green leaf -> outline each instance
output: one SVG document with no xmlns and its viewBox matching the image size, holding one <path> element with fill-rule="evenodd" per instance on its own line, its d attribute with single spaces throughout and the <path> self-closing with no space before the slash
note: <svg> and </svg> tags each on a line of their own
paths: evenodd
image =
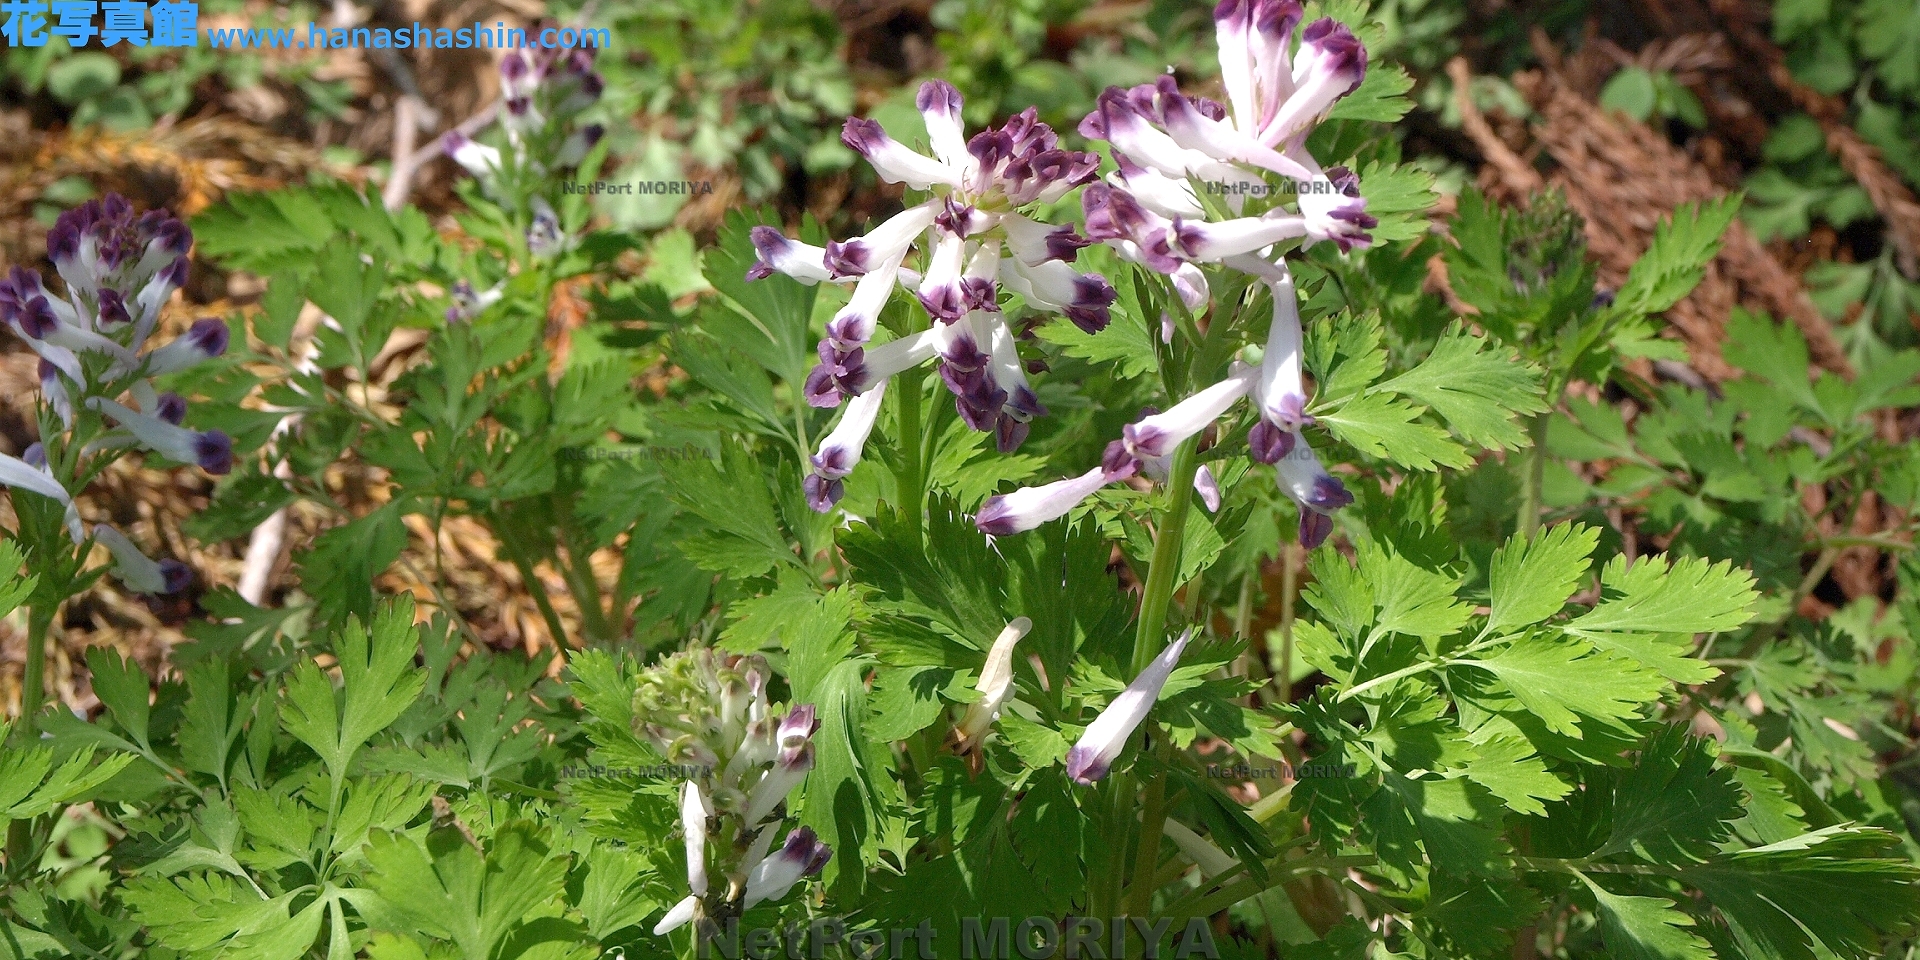
<svg viewBox="0 0 1920 960">
<path fill-rule="evenodd" d="M 1624 112 L 1635 120 L 1646 120 L 1653 112 L 1656 102 L 1656 91 L 1653 75 L 1638 66 L 1628 66 L 1615 73 L 1602 88 L 1599 102 L 1603 107 Z"/>
<path fill-rule="evenodd" d="M 1364 544 L 1358 551 L 1358 573 L 1370 585 L 1375 608 L 1373 630 L 1422 637 L 1445 637 L 1457 632 L 1472 615 L 1472 606 L 1456 599 L 1457 579 L 1440 572 L 1423 569 L 1404 557 L 1373 544 Z"/>
<path fill-rule="evenodd" d="M 517 926 L 527 923 L 540 909 L 564 896 L 565 858 L 551 856 L 531 824 L 517 822 L 493 834 L 483 858 L 458 830 L 445 829 L 429 834 L 425 843 L 403 834 L 379 832 L 370 840 L 368 885 L 381 899 L 385 908 L 408 926 L 385 927 L 385 918 L 375 925 L 406 933 L 423 933 L 452 940 L 466 957 L 491 957 Z"/>
<path fill-rule="evenodd" d="M 11 820 L 31 819 L 85 798 L 127 767 L 135 758 L 132 754 L 120 753 L 109 756 L 97 766 L 92 765 L 95 748 L 89 745 L 76 751 L 55 769 L 53 747 L 36 744 L 24 747 L 11 747 L 12 723 L 0 721 L 0 826 Z"/>
<path fill-rule="evenodd" d="M 118 651 L 108 647 L 95 647 L 87 650 L 87 660 L 96 694 L 118 722 L 141 747 L 150 749 L 148 739 L 151 687 L 148 678 L 136 663 L 122 658 Z"/>
<path fill-rule="evenodd" d="M 1920 910 L 1920 869 L 1899 853 L 1898 840 L 1883 831 L 1855 826 L 1836 826 L 1770 845 L 1742 851 L 1681 871 L 1681 877 L 1706 895 L 1725 922 L 1734 942 L 1752 960 L 1824 960 L 1836 956 L 1862 960 L 1880 956 L 1884 941 L 1910 935 Z"/>
<path fill-rule="evenodd" d="M 1810 362 L 1808 346 L 1798 329 L 1791 324 L 1774 323 L 1762 316 L 1736 309 L 1728 321 L 1723 353 L 1727 362 L 1765 380 L 1808 411 L 1818 411 L 1819 405 L 1808 378 Z"/>
<path fill-rule="evenodd" d="M 1543 759 L 1539 757 L 1530 743 L 1518 737 L 1504 736 L 1490 739 L 1475 748 L 1476 757 L 1465 766 L 1465 775 L 1504 801 L 1516 813 L 1537 816 L 1547 813 L 1544 802 L 1558 800 L 1572 792 L 1572 786 L 1549 772 Z"/>
<path fill-rule="evenodd" d="M 1580 877 L 1594 896 L 1597 904 L 1603 941 L 1614 960 L 1712 960 L 1713 956 L 1706 941 L 1688 929 L 1695 924 L 1691 917 L 1675 908 L 1672 901 L 1660 898 L 1619 895 L 1608 892 L 1581 872 Z"/>
<path fill-rule="evenodd" d="M 1375 390 L 1395 392 L 1428 406 L 1445 419 L 1457 435 L 1470 444 L 1501 449 L 1524 447 L 1527 435 L 1514 419 L 1547 410 L 1537 369 L 1506 352 L 1489 349 L 1491 341 L 1458 328 L 1440 339 L 1426 360 L 1412 370 L 1379 385 Z"/>
<path fill-rule="evenodd" d="M 1410 405 L 1381 392 L 1370 392 L 1353 399 L 1331 412 L 1313 411 L 1315 415 L 1335 437 L 1365 453 L 1415 470 L 1432 471 L 1439 465 L 1462 468 L 1473 462 L 1466 450 L 1436 426 L 1418 421 L 1425 408 Z"/>
<path fill-rule="evenodd" d="M 349 614 L 363 618 L 371 615 L 374 604 L 373 583 L 403 553 L 408 537 L 400 502 L 393 501 L 354 521 L 321 534 L 299 560 L 302 586 L 313 595 L 323 616 L 331 621 Z"/>
<path fill-rule="evenodd" d="M 1671 307 L 1692 290 L 1704 275 L 1705 267 L 1717 254 L 1720 246 L 1719 238 L 1741 205 L 1738 194 L 1699 204 L 1680 208 L 1658 226 L 1648 250 L 1632 267 L 1616 298 L 1616 309 L 1645 314 L 1658 313 Z"/>
<path fill-rule="evenodd" d="M 1716 764 L 1715 753 L 1707 742 L 1687 736 L 1684 726 L 1667 726 L 1643 749 L 1634 767 L 1619 779 L 1614 788 L 1610 836 L 1592 856 L 1598 858 L 1630 852 L 1646 860 L 1663 865 L 1682 865 L 1706 859 L 1731 832 L 1730 824 L 1743 814 L 1744 795 L 1731 771 Z"/>
<path fill-rule="evenodd" d="M 25 556 L 19 547 L 11 540 L 0 540 L 0 617 L 4 617 L 25 602 L 32 594 L 39 580 L 36 576 L 18 576 L 25 561 Z"/>
<path fill-rule="evenodd" d="M 415 669 L 413 661 L 418 642 L 411 599 L 404 595 L 379 609 L 370 631 L 357 616 L 351 617 L 333 645 L 340 664 L 343 690 L 339 691 L 313 660 L 305 660 L 296 668 L 287 684 L 287 698 L 281 709 L 286 730 L 314 750 L 326 764 L 338 789 L 348 772 L 352 758 L 374 735 L 391 724 L 420 696 L 425 684 L 425 673 Z"/>
<path fill-rule="evenodd" d="M 884 807 L 894 789 L 886 754 L 870 749 L 864 727 L 869 711 L 864 676 L 871 661 L 845 660 L 833 668 L 812 693 L 821 727 L 814 739 L 817 760 L 805 783 L 802 823 L 809 826 L 836 851 L 821 879 L 844 896 L 857 896 L 867 879 L 860 866 L 877 847 Z"/>
<path fill-rule="evenodd" d="M 1657 701 L 1667 685 L 1659 675 L 1625 659 L 1602 652 L 1583 642 L 1529 635 L 1486 659 L 1456 661 L 1492 672 L 1522 707 L 1539 718 L 1551 732 L 1577 738 L 1582 736 L 1582 719 L 1617 720 L 1635 716 L 1643 706 Z"/>
<path fill-rule="evenodd" d="M 1565 524 L 1545 529 L 1529 541 L 1516 536 L 1493 554 L 1490 570 L 1491 610 L 1485 630 L 1488 635 L 1497 635 L 1512 628 L 1537 623 L 1559 612 L 1587 574 L 1590 556 L 1598 544 L 1599 530 L 1579 524 Z"/>
<path fill-rule="evenodd" d="M 1414 79 L 1398 64 L 1381 64 L 1367 71 L 1359 87 L 1337 102 L 1327 114 L 1327 120 L 1347 119 L 1393 123 L 1398 121 L 1412 108 L 1413 102 L 1404 96 L 1414 85 Z"/>
<path fill-rule="evenodd" d="M 1387 825 L 1406 822 L 1418 837 L 1435 871 L 1478 876 L 1496 876 L 1507 871 L 1510 849 L 1499 831 L 1499 807 L 1485 790 L 1467 779 L 1433 780 L 1414 780 L 1389 772 L 1382 788 L 1365 805 L 1362 813 L 1380 815 Z"/>
<path fill-rule="evenodd" d="M 1688 634 L 1729 631 L 1749 621 L 1757 596 L 1752 575 L 1724 560 L 1716 565 L 1703 558 L 1683 558 L 1672 562 L 1660 557 L 1648 557 L 1629 567 L 1625 556 L 1617 556 L 1602 571 L 1603 600 L 1590 611 L 1565 626 L 1568 633 L 1586 638 L 1610 634 Z"/>
</svg>

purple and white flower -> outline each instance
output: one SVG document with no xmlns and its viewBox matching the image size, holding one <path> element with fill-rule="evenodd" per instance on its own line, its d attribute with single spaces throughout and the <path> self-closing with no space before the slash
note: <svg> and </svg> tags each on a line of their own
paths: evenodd
<svg viewBox="0 0 1920 960">
<path fill-rule="evenodd" d="M 1357 88 L 1368 66 L 1366 50 L 1346 27 L 1327 17 L 1300 29 L 1298 54 L 1289 52 L 1303 13 L 1299 0 L 1224 0 L 1215 9 L 1216 37 L 1228 104 L 1182 94 L 1170 76 L 1131 89 L 1109 88 L 1080 127 L 1083 134 L 1110 142 L 1120 168 L 1107 179 L 1112 192 L 1089 190 L 1084 195 L 1089 235 L 1112 244 L 1123 256 L 1171 276 L 1184 265 L 1226 260 L 1288 243 L 1336 242 L 1343 252 L 1368 245 L 1375 220 L 1367 214 L 1354 174 L 1341 167 L 1326 172 L 1304 149 L 1305 136 L 1334 103 Z M 1296 183 L 1297 212 L 1276 205 L 1260 215 L 1210 221 L 1193 183 L 1196 179 L 1223 193 L 1231 210 L 1239 214 L 1250 195 L 1268 194 L 1267 175 L 1284 177 Z"/>
<path fill-rule="evenodd" d="M 169 422 L 156 415 L 142 413 L 101 397 L 92 397 L 86 402 L 89 407 L 114 419 L 122 429 L 142 446 L 178 462 L 195 463 L 211 474 L 222 475 L 230 471 L 233 463 L 232 441 L 224 432 L 218 430 L 194 431 Z"/>
<path fill-rule="evenodd" d="M 184 564 L 172 559 L 155 561 L 148 557 L 134 544 L 118 530 L 103 523 L 94 527 L 94 540 L 106 547 L 114 557 L 115 575 L 126 587 L 138 593 L 155 594 L 172 594 L 184 589 L 192 581 L 192 570 Z"/>
<path fill-rule="evenodd" d="M 1156 701 L 1194 633 L 1193 628 L 1189 628 L 1148 665 L 1096 718 L 1086 729 L 1080 739 L 1068 752 L 1066 766 L 1069 776 L 1080 783 L 1089 784 L 1104 778 Z"/>
<path fill-rule="evenodd" d="M 876 387 L 857 396 L 846 405 L 838 425 L 822 442 L 818 452 L 810 459 L 814 469 L 805 480 L 804 491 L 811 508 L 818 512 L 825 512 L 844 495 L 843 479 L 851 473 L 861 460 L 865 444 L 873 429 L 886 388 L 884 381 Z"/>
<path fill-rule="evenodd" d="M 802 826 L 788 833 L 780 851 L 760 860 L 750 871 L 744 892 L 743 908 L 751 908 L 759 903 L 782 899 L 801 878 L 819 874 L 831 857 L 831 848 L 817 837 L 810 827 Z"/>
</svg>

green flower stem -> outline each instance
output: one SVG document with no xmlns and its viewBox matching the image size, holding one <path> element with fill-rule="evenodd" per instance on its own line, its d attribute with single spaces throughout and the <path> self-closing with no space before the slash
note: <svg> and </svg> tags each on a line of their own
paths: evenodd
<svg viewBox="0 0 1920 960">
<path fill-rule="evenodd" d="M 22 696 L 20 720 L 16 733 L 23 738 L 30 739 L 36 736 L 34 721 L 44 704 L 45 649 L 55 609 L 54 605 L 40 604 L 30 608 L 25 666 L 22 678 Z"/>
<path fill-rule="evenodd" d="M 568 530 L 565 534 L 569 562 L 557 563 L 575 594 L 589 643 L 610 643 L 619 640 L 604 604 L 604 599 L 591 565 L 592 548 L 577 531 Z M 612 615 L 620 615 L 617 609 Z"/>
<path fill-rule="evenodd" d="M 1131 675 L 1138 676 L 1165 646 L 1165 622 L 1175 589 L 1185 525 L 1191 509 L 1193 479 L 1198 467 L 1196 451 L 1197 439 L 1188 439 L 1174 453 L 1167 483 L 1170 500 L 1168 511 L 1157 532 L 1155 548 L 1143 592 L 1131 664 Z M 1135 798 L 1131 774 L 1120 772 L 1110 779 L 1110 821 L 1118 839 L 1133 833 Z M 1118 843 L 1103 890 L 1103 905 L 1110 910 L 1121 907 L 1126 873 L 1126 844 Z M 1141 858 L 1157 854 L 1164 819 L 1142 825 L 1138 840 Z M 1150 862 L 1144 874 L 1136 872 L 1136 880 L 1141 887 L 1150 886 L 1153 867 Z M 1093 916 L 1114 916 L 1112 912 L 1095 912 Z"/>
<path fill-rule="evenodd" d="M 1151 881 L 1158 868 L 1160 840 L 1164 832 L 1166 813 L 1165 795 L 1166 777 L 1157 775 L 1146 780 L 1146 802 L 1141 824 L 1141 835 L 1134 862 L 1128 912 L 1130 916 L 1149 917 L 1151 912 L 1151 898 L 1158 886 Z M 1157 753 L 1165 755 L 1166 740 L 1149 732 Z"/>
<path fill-rule="evenodd" d="M 567 645 L 565 628 L 550 600 L 532 565 L 517 548 L 510 545 L 511 537 L 502 542 L 511 562 L 519 572 L 527 589 L 532 596 L 559 649 L 565 650 Z"/>
<path fill-rule="evenodd" d="M 916 548 L 923 542 L 922 528 L 925 493 L 925 478 L 922 461 L 924 441 L 921 417 L 922 383 L 920 377 L 909 375 L 895 378 L 896 410 L 900 463 L 896 476 L 900 508 L 904 511 Z"/>
<path fill-rule="evenodd" d="M 1154 552 L 1143 591 L 1131 664 L 1131 675 L 1142 672 L 1162 650 L 1166 643 L 1166 618 L 1173 594 L 1180 584 L 1175 582 L 1181 557 L 1185 529 L 1193 498 L 1193 480 L 1198 468 L 1196 449 L 1198 440 L 1190 438 L 1177 449 L 1173 456 L 1167 483 L 1170 500 L 1167 513 L 1157 532 Z"/>
</svg>

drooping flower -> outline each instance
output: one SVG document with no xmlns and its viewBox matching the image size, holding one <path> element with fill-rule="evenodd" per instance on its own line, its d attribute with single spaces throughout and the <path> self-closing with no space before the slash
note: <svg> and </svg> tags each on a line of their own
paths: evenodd
<svg viewBox="0 0 1920 960">
<path fill-rule="evenodd" d="M 828 324 L 818 363 L 806 381 L 805 398 L 814 406 L 829 407 L 879 388 L 892 376 L 933 358 L 969 427 L 994 433 L 1003 453 L 1019 446 L 1032 418 L 1046 413 L 1027 380 L 999 295 L 1002 285 L 1037 310 L 1059 314 L 1090 333 L 1105 328 L 1116 293 L 1103 277 L 1069 267 L 1087 241 L 1068 226 L 1043 223 L 1020 212 L 1030 205 L 1053 202 L 1096 176 L 1098 155 L 1061 149 L 1056 133 L 1030 109 L 968 139 L 960 118 L 961 96 L 950 84 L 935 79 L 922 85 L 916 98 L 935 156 L 921 154 L 894 140 L 873 119 L 849 118 L 841 137 L 886 180 L 934 195 L 893 216 L 863 236 L 818 247 L 788 238 L 769 226 L 752 230 L 758 259 L 745 276 L 752 281 L 779 272 L 807 283 L 854 283 L 849 301 Z M 897 286 L 912 292 L 933 322 L 931 329 L 872 348 L 878 317 Z M 858 461 L 847 440 L 864 439 L 869 413 L 848 414 L 853 426 L 829 439 L 838 446 L 815 457 Z M 808 499 L 815 509 L 828 510 L 841 492 L 829 467 L 809 477 Z M 916 249 L 926 256 L 924 274 L 906 266 Z"/>
<path fill-rule="evenodd" d="M 1025 616 L 1010 621 L 991 646 L 975 687 L 980 699 L 970 704 L 955 729 L 959 741 L 957 749 L 963 753 L 977 746 L 998 717 L 1013 688 L 1012 658 L 1015 644 L 1032 629 L 1032 621 Z"/>
<path fill-rule="evenodd" d="M 220 430 L 194 431 L 177 425 L 157 415 L 138 412 L 101 396 L 88 399 L 88 406 L 114 419 L 126 433 L 143 446 L 178 462 L 195 463 L 211 474 L 222 475 L 230 471 L 233 463 L 232 439 Z"/>
<path fill-rule="evenodd" d="M 41 445 L 37 443 L 29 447 L 23 459 L 0 453 L 0 486 L 27 491 L 53 500 L 62 505 L 64 512 L 64 523 L 73 542 L 79 545 L 85 538 L 84 529 L 70 494 L 48 469 Z"/>
<path fill-rule="evenodd" d="M 94 528 L 94 541 L 108 548 L 115 560 L 115 576 L 128 588 L 139 593 L 156 594 L 173 594 L 185 589 L 192 579 L 191 569 L 178 561 L 169 559 L 156 562 L 147 556 L 123 534 L 111 526 L 100 524 Z"/>
<path fill-rule="evenodd" d="M 1080 783 L 1089 784 L 1104 778 L 1156 701 L 1194 633 L 1193 628 L 1189 628 L 1148 665 L 1096 718 L 1086 729 L 1080 739 L 1068 752 L 1065 765 L 1069 776 Z"/>
<path fill-rule="evenodd" d="M 801 826 L 788 834 L 779 852 L 760 860 L 750 873 L 744 892 L 743 908 L 749 908 L 761 902 L 781 899 L 802 878 L 819 874 L 831 857 L 831 848 L 821 841 L 810 827 Z"/>
</svg>

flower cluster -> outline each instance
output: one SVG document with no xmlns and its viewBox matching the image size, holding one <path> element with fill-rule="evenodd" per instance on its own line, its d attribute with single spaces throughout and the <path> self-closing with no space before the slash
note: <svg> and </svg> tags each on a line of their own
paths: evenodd
<svg viewBox="0 0 1920 960">
<path fill-rule="evenodd" d="M 1224 0 L 1215 9 L 1216 34 L 1228 104 L 1183 95 L 1170 77 L 1127 90 L 1109 88 L 1080 131 L 1111 144 L 1119 170 L 1081 193 L 1088 237 L 1109 244 L 1122 257 L 1165 275 L 1190 309 L 1210 296 L 1200 264 L 1218 264 L 1253 276 L 1271 292 L 1273 313 L 1259 367 L 1236 364 L 1225 379 L 1130 425 L 1107 449 L 1101 466 L 1074 478 L 989 499 L 975 520 L 991 536 L 1019 532 L 1064 515 L 1100 487 L 1138 474 L 1163 475 L 1170 452 L 1225 414 L 1241 397 L 1250 397 L 1259 417 L 1248 437 L 1253 459 L 1275 467 L 1279 486 L 1300 508 L 1299 540 L 1311 549 L 1332 533 L 1331 513 L 1352 502 L 1351 494 L 1322 465 L 1300 431 L 1309 424 L 1298 300 L 1283 256 L 1290 245 L 1332 241 L 1344 252 L 1369 245 L 1376 220 L 1367 214 L 1356 176 L 1344 168 L 1323 169 L 1304 149 L 1307 135 L 1335 101 L 1358 88 L 1368 63 L 1365 49 L 1345 26 L 1326 18 L 1298 30 L 1303 12 L 1299 0 Z M 1212 220 L 1200 194 L 1222 195 L 1234 214 L 1248 213 L 1248 198 L 1279 195 L 1264 186 L 1269 173 L 1294 180 L 1295 210 L 1277 203 L 1259 214 Z M 1198 478 L 1206 497 L 1211 478 Z"/>
<path fill-rule="evenodd" d="M 823 281 L 856 284 L 847 304 L 831 321 L 803 393 L 815 407 L 832 407 L 853 399 L 838 428 L 822 444 L 805 487 L 810 505 L 823 513 L 841 498 L 842 480 L 857 465 L 889 378 L 934 359 L 964 421 L 975 430 L 994 432 L 1001 452 L 1012 452 L 1026 437 L 1031 419 L 1046 413 L 1029 384 L 1000 301 L 1001 285 L 1038 310 L 1060 314 L 1090 333 L 1105 328 L 1116 293 L 1104 277 L 1069 267 L 1087 241 L 1070 226 L 1046 224 L 1022 213 L 1021 209 L 1054 202 L 1097 177 L 1096 154 L 1061 149 L 1057 134 L 1030 109 L 968 139 L 961 120 L 962 98 L 952 85 L 935 79 L 922 85 L 916 98 L 935 157 L 925 156 L 892 139 L 876 121 L 855 117 L 846 121 L 842 141 L 863 155 L 883 179 L 933 194 L 889 219 L 863 237 L 818 247 L 789 239 L 771 227 L 756 228 L 751 235 L 759 258 L 746 277 L 758 280 L 778 271 L 810 285 Z M 933 321 L 929 328 L 870 348 L 879 315 L 897 285 L 913 292 Z M 926 253 L 924 274 L 904 265 L 916 248 Z"/>
<path fill-rule="evenodd" d="M 603 124 L 579 124 L 580 115 L 599 101 L 606 86 L 594 67 L 594 52 L 590 47 L 564 51 L 539 49 L 509 51 L 499 64 L 502 83 L 502 106 L 497 120 L 507 139 L 508 151 L 481 143 L 456 129 L 442 137 L 443 151 L 479 180 L 486 193 L 500 200 L 524 196 L 532 214 L 526 233 L 528 249 L 535 257 L 549 257 L 565 251 L 570 243 L 551 204 L 537 192 L 520 192 L 511 186 L 544 183 L 553 171 L 578 165 L 606 133 Z M 467 298 L 456 297 L 447 314 L 450 321 L 467 320 L 484 305 L 469 290 Z"/>
<path fill-rule="evenodd" d="M 502 106 L 498 119 L 511 147 L 510 154 L 476 141 L 457 130 L 446 134 L 442 143 L 448 155 L 491 190 L 508 167 L 542 178 L 552 169 L 576 166 L 602 137 L 606 128 L 598 124 L 574 126 L 573 119 L 600 100 L 606 84 L 594 68 L 594 50 L 584 48 L 566 51 L 540 49 L 511 51 L 501 60 Z M 543 135 L 556 132 L 564 137 L 556 153 L 544 157 L 538 150 Z"/>
<path fill-rule="evenodd" d="M 183 426 L 188 404 L 179 394 L 159 392 L 152 380 L 225 353 L 230 335 L 224 322 L 214 318 L 199 319 L 185 334 L 156 349 L 148 349 L 165 303 L 187 280 L 192 235 L 185 225 L 163 210 L 136 215 L 126 198 L 112 194 L 63 213 L 47 236 L 48 254 L 65 286 L 64 296 L 51 290 L 38 272 L 16 265 L 0 281 L 0 321 L 37 353 L 42 397 L 67 431 L 75 431 L 80 409 L 93 412 L 117 425 L 80 437 L 79 457 L 121 448 L 139 448 L 222 475 L 233 463 L 232 440 L 220 430 L 196 431 Z M 52 498 L 64 506 L 68 533 L 77 546 L 86 538 L 68 486 L 49 461 L 47 445 L 36 443 L 20 458 L 0 455 L 0 484 Z M 189 580 L 188 569 L 175 561 L 153 562 L 116 530 L 100 524 L 93 536 L 114 554 L 118 576 L 136 592 L 173 592 Z M 79 475 L 75 457 L 59 473 Z"/>
<path fill-rule="evenodd" d="M 666 913 L 653 932 L 661 935 L 692 921 L 732 918 L 760 902 L 781 899 L 801 878 L 819 873 L 832 851 L 806 826 L 788 832 L 778 852 L 771 848 L 789 794 L 803 782 L 814 761 L 813 735 L 819 726 L 813 705 L 795 705 L 778 721 L 771 716 L 766 691 L 769 668 L 760 656 L 732 658 L 708 648 L 694 648 L 671 655 L 643 674 L 634 698 L 634 732 L 651 742 L 666 763 L 693 766 L 703 773 L 683 783 L 680 806 L 690 893 Z M 709 864 L 726 882 L 717 886 L 710 883 Z"/>
</svg>

